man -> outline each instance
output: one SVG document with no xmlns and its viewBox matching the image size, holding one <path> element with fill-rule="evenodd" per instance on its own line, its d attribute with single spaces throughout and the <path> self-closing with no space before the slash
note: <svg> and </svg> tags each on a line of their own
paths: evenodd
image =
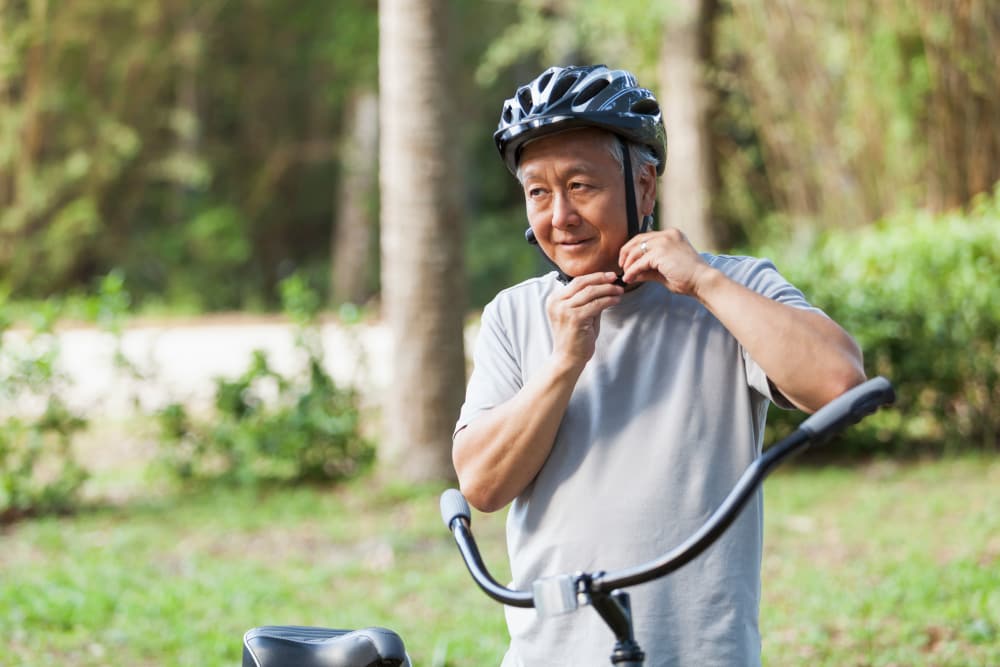
<svg viewBox="0 0 1000 667">
<path fill-rule="evenodd" d="M 466 399 L 454 435 L 453 458 L 463 492 L 474 507 L 489 512 L 508 506 L 507 535 L 514 587 L 525 589 L 541 577 L 577 571 L 611 570 L 639 564 L 665 553 L 701 525 L 760 451 L 767 402 L 814 411 L 864 378 L 858 345 L 835 323 L 814 307 L 765 260 L 698 254 L 678 229 L 650 230 L 658 174 L 663 170 L 667 144 L 658 106 L 650 91 L 638 87 L 632 74 L 599 67 L 550 68 L 507 101 L 495 136 L 502 158 L 523 185 L 530 233 L 557 271 L 504 290 L 485 308 Z M 636 637 L 651 665 L 743 666 L 760 664 L 759 609 L 762 509 L 759 495 L 717 544 L 675 574 L 631 590 Z M 537 619 L 533 610 L 507 609 L 511 643 L 503 666 L 606 665 L 614 638 L 595 612 Z"/>
</svg>

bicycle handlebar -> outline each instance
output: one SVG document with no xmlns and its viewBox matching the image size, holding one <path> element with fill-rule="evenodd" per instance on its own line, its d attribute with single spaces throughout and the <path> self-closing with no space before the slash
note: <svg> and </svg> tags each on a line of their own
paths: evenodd
<svg viewBox="0 0 1000 667">
<path fill-rule="evenodd" d="M 842 394 L 805 420 L 798 428 L 811 433 L 813 442 L 822 442 L 839 432 L 848 426 L 858 422 L 866 416 L 875 412 L 878 408 L 892 403 L 895 399 L 895 394 L 890 382 L 885 377 L 876 377 L 861 384 Z"/>
<path fill-rule="evenodd" d="M 482 559 L 471 532 L 471 510 L 465 497 L 456 489 L 448 489 L 442 495 L 440 501 L 441 514 L 446 526 L 451 530 L 463 559 L 473 578 L 483 591 L 492 598 L 508 606 L 523 607 L 534 607 L 533 595 L 529 592 L 512 590 L 497 582 L 490 574 Z"/>
<path fill-rule="evenodd" d="M 441 513 L 445 524 L 453 534 L 461 554 L 474 580 L 487 595 L 508 606 L 523 607 L 544 606 L 551 614 L 574 610 L 578 603 L 578 582 L 586 578 L 587 592 L 604 593 L 653 580 L 678 569 L 705 551 L 731 525 L 770 472 L 787 458 L 814 443 L 822 443 L 848 426 L 894 401 L 895 394 L 890 382 L 881 376 L 853 388 L 832 401 L 808 418 L 792 433 L 768 449 L 748 467 L 719 507 L 698 531 L 660 558 L 628 569 L 608 573 L 561 575 L 534 583 L 534 591 L 513 590 L 496 582 L 485 566 L 471 533 L 471 512 L 467 501 L 457 489 L 449 489 L 441 496 Z"/>
</svg>

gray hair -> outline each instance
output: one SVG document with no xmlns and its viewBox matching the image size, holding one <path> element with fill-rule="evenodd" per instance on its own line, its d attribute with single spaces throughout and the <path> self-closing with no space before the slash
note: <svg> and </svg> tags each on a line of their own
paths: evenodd
<svg viewBox="0 0 1000 667">
<path fill-rule="evenodd" d="M 648 164 L 653 166 L 654 170 L 659 166 L 659 161 L 654 152 L 649 147 L 631 141 L 627 141 L 630 160 L 632 166 L 634 183 L 638 184 L 638 178 Z M 624 155 L 619 137 L 607 130 L 603 135 L 601 140 L 624 174 Z M 518 164 L 516 175 L 518 182 L 523 183 L 521 164 Z M 522 149 L 534 140 L 533 139 L 523 145 Z"/>
<path fill-rule="evenodd" d="M 628 140 L 627 144 L 634 177 L 637 183 L 640 174 L 647 165 L 654 167 L 654 172 L 660 163 L 654 152 L 648 146 L 629 141 Z M 608 148 L 618 164 L 624 173 L 624 158 L 621 141 L 614 135 L 610 135 L 607 144 Z"/>
</svg>

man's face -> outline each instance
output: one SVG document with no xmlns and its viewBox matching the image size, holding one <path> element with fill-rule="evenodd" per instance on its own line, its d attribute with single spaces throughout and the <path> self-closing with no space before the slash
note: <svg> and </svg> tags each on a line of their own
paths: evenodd
<svg viewBox="0 0 1000 667">
<path fill-rule="evenodd" d="M 542 250 L 568 275 L 577 276 L 600 271 L 619 272 L 618 259 L 619 250 L 627 239 L 627 226 L 624 181 L 621 167 L 609 150 L 608 133 L 595 128 L 583 128 L 543 137 L 524 146 L 519 167 L 529 223 Z M 655 199 L 655 177 L 645 173 L 640 179 L 638 203 L 640 215 L 651 213 Z"/>
</svg>

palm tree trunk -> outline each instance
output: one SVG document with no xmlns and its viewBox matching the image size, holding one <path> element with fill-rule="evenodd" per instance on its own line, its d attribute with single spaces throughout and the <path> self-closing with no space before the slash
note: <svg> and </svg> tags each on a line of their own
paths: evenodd
<svg viewBox="0 0 1000 667">
<path fill-rule="evenodd" d="M 371 295 L 371 264 L 374 226 L 378 147 L 378 98 L 374 91 L 366 90 L 355 93 L 347 104 L 347 118 L 341 153 L 341 178 L 336 206 L 337 220 L 332 239 L 331 295 L 333 303 L 364 303 Z"/>
<path fill-rule="evenodd" d="M 450 457 L 451 435 L 464 394 L 465 379 L 463 337 L 464 293 L 461 260 L 461 228 L 456 197 L 462 185 L 453 150 L 456 143 L 450 113 L 454 98 L 453 80 L 447 76 L 445 2 L 441 0 L 382 0 L 379 10 L 381 246 L 381 275 L 383 315 L 392 332 L 394 378 L 383 402 L 384 431 L 380 451 L 381 466 L 397 478 L 414 481 L 454 477 Z"/>
<path fill-rule="evenodd" d="M 712 22 L 715 11 L 716 0 L 677 0 L 675 6 L 677 11 L 670 16 L 663 34 L 660 55 L 660 84 L 663 114 L 668 138 L 668 159 L 663 181 L 663 213 L 665 224 L 682 230 L 698 250 L 719 250 L 719 239 L 712 224 L 711 205 L 715 179 L 709 123 L 710 99 L 704 75 L 710 53 Z"/>
</svg>

